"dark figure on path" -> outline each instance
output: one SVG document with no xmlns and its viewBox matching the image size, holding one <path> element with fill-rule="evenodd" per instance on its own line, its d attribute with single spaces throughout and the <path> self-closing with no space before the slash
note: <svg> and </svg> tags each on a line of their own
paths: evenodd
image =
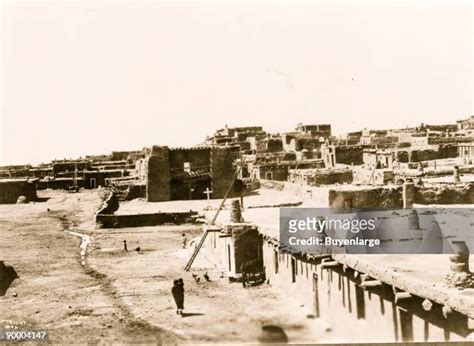
<svg viewBox="0 0 474 346">
<path fill-rule="evenodd" d="M 172 291 L 172 294 L 177 307 L 177 309 L 176 313 L 182 315 L 184 307 L 184 284 L 183 279 L 174 280 Z"/>
<path fill-rule="evenodd" d="M 124 246 L 124 251 L 127 252 L 128 251 L 127 247 L 127 243 L 126 240 L 123 240 Z"/>
<path fill-rule="evenodd" d="M 182 241 L 183 249 L 185 249 L 187 244 L 187 239 L 184 233 L 182 233 Z"/>
</svg>

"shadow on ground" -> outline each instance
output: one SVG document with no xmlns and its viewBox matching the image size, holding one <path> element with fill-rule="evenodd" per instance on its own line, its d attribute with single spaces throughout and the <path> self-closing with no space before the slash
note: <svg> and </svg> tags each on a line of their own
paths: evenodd
<svg viewBox="0 0 474 346">
<path fill-rule="evenodd" d="M 0 261 L 0 296 L 4 296 L 6 293 L 12 282 L 19 277 L 14 268 L 6 262 Z"/>
</svg>

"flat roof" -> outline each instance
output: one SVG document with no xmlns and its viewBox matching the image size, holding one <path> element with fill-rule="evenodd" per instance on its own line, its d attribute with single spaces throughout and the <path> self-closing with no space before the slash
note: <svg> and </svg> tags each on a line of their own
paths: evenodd
<svg viewBox="0 0 474 346">
<path fill-rule="evenodd" d="M 38 178 L 29 178 L 31 179 L 23 178 L 4 178 L 6 179 L 0 178 L 0 183 L 20 182 L 25 182 L 29 181 L 29 182 L 38 180 Z"/>
</svg>

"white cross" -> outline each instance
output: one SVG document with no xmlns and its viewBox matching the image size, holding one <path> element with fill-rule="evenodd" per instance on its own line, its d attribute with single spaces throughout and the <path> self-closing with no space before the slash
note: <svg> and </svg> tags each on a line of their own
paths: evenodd
<svg viewBox="0 0 474 346">
<path fill-rule="evenodd" d="M 213 191 L 211 191 L 208 187 L 203 193 L 207 195 L 207 199 L 209 203 L 210 197 L 210 193 L 211 195 Z"/>
</svg>

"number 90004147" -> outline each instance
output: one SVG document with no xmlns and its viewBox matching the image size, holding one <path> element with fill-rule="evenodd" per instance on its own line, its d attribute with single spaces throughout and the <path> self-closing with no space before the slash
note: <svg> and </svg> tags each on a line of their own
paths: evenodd
<svg viewBox="0 0 474 346">
<path fill-rule="evenodd" d="M 44 340 L 48 337 L 48 333 L 45 331 L 22 330 L 12 330 L 10 331 L 4 331 L 0 332 L 0 340 L 9 341 L 33 340 L 38 340 L 36 341 Z"/>
</svg>

